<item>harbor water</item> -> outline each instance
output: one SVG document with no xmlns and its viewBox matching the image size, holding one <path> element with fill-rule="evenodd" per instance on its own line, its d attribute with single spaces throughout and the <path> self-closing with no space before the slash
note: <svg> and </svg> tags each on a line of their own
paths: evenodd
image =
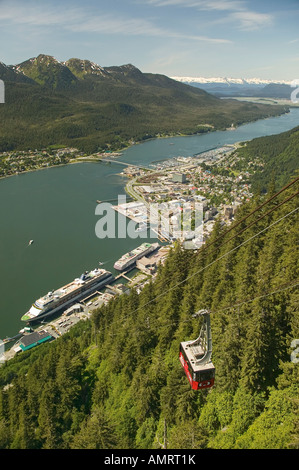
<svg viewBox="0 0 299 470">
<path fill-rule="evenodd" d="M 101 239 L 96 236 L 95 226 L 99 218 L 96 214 L 97 200 L 117 200 L 118 195 L 125 195 L 124 188 L 127 181 L 120 173 L 124 168 L 119 164 L 87 163 L 79 163 L 17 175 L 0 180 L 0 267 L 0 283 L 1 287 L 0 304 L 0 339 L 15 335 L 24 325 L 20 319 L 38 297 L 71 281 L 85 271 L 99 266 L 99 262 L 103 263 L 102 267 L 116 274 L 113 268 L 113 263 L 126 252 L 146 241 L 154 242 L 158 239 L 105 238 Z M 179 156 L 190 156 L 217 147 L 266 135 L 276 134 L 299 126 L 299 109 L 293 108 L 288 114 L 241 126 L 233 131 L 212 132 L 206 135 L 157 139 L 133 146 L 125 150 L 122 156 L 117 158 L 129 163 L 147 165 L 157 161 Z"/>
</svg>

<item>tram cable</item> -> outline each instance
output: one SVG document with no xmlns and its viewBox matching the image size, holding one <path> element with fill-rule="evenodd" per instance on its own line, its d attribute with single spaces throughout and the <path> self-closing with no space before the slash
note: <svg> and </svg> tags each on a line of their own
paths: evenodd
<svg viewBox="0 0 299 470">
<path fill-rule="evenodd" d="M 146 303 L 134 310 L 130 312 L 130 315 L 127 315 L 121 319 L 123 321 L 136 312 L 144 308 L 150 304 L 154 302 L 161 297 L 162 297 L 186 282 L 203 271 L 230 254 L 239 248 L 266 231 L 289 216 L 290 216 L 299 210 L 299 207 L 286 214 L 263 229 L 235 247 L 230 250 L 214 260 L 207 265 L 198 270 L 187 277 L 170 288 L 157 295 L 152 299 Z"/>
<path fill-rule="evenodd" d="M 299 195 L 299 190 L 298 192 L 290 196 L 286 199 L 274 207 L 254 221 L 250 223 L 250 224 L 233 236 L 219 245 L 218 245 L 216 249 L 206 254 L 209 255 L 213 253 L 213 252 L 218 250 L 221 247 L 247 230 L 265 217 L 269 215 L 274 211 L 276 210 L 284 204 L 288 202 L 295 197 Z M 218 240 L 223 237 L 220 236 L 220 237 L 212 242 L 209 246 L 212 246 Z M 228 231 L 224 233 L 224 235 L 228 233 Z M 205 247 L 206 246 L 202 247 L 205 248 Z"/>
<path fill-rule="evenodd" d="M 299 209 L 299 207 L 295 208 L 295 209 L 279 219 L 275 221 L 264 229 L 259 232 L 235 247 L 231 250 L 194 273 L 185 279 L 169 289 L 158 295 L 153 299 L 147 303 L 143 305 L 142 308 L 146 307 L 150 303 L 163 296 L 190 279 L 203 271 L 232 252 L 239 248 L 284 219 L 285 218 L 294 213 Z M 222 234 L 211 243 L 200 248 L 203 251 L 210 246 L 214 244 L 239 225 L 244 221 L 263 207 L 268 204 L 279 195 L 293 185 L 299 181 L 299 176 L 297 178 L 285 186 L 279 191 L 262 204 L 255 209 L 231 227 L 223 234 Z M 299 195 L 299 191 L 290 196 L 286 199 L 273 208 L 265 214 L 261 216 L 256 220 L 251 223 L 251 224 L 240 231 L 228 240 L 227 240 L 222 244 L 218 246 L 215 251 L 217 250 L 226 243 L 234 238 L 235 238 L 248 229 L 277 209 L 295 197 Z M 141 307 L 139 307 L 131 313 L 134 313 L 140 309 Z M 214 253 L 210 252 L 209 254 Z"/>
<path fill-rule="evenodd" d="M 222 307 L 216 310 L 209 310 L 210 315 L 221 313 L 227 310 L 233 310 L 240 307 L 240 306 L 248 304 L 256 300 L 268 297 L 291 289 L 299 286 L 299 279 L 295 279 L 294 283 L 281 285 L 280 288 L 270 292 L 240 301 L 233 304 Z M 181 320 L 180 319 L 180 323 L 188 323 L 194 320 L 198 315 L 192 315 L 189 319 Z M 176 326 L 176 323 L 172 322 L 173 323 L 164 324 L 161 328 L 172 326 Z"/>
<path fill-rule="evenodd" d="M 293 283 L 289 284 L 291 283 L 284 284 L 280 286 L 281 288 L 274 291 L 251 298 L 237 302 L 237 303 L 215 310 L 210 311 L 210 314 L 221 313 L 227 310 L 233 309 L 241 306 L 255 301 L 256 300 L 268 297 L 276 294 L 293 288 L 297 286 L 299 286 L 299 279 L 296 279 Z M 182 323 L 186 322 L 191 320 L 183 320 Z"/>
<path fill-rule="evenodd" d="M 180 342 L 179 358 L 181 365 L 190 384 L 193 390 L 200 390 L 209 388 L 214 385 L 215 375 L 215 368 L 211 360 L 212 348 L 210 317 L 211 313 L 215 314 L 228 309 L 238 308 L 242 305 L 252 302 L 257 299 L 264 298 L 292 288 L 299 285 L 298 279 L 295 282 L 280 289 L 242 301 L 213 312 L 206 310 L 197 311 L 197 316 L 203 316 L 203 323 L 198 338 L 195 340 Z M 273 222 L 269 225 L 238 245 L 195 272 L 146 303 L 130 313 L 132 315 L 184 283 L 222 259 L 268 230 L 291 215 L 298 211 L 299 207 L 296 208 Z M 291 200 L 299 194 L 299 192 L 293 194 L 258 218 L 240 231 L 228 240 L 224 241 L 216 250 L 226 243 L 244 232 L 277 209 Z M 267 204 L 293 184 L 299 180 L 299 177 L 248 215 L 211 243 L 208 245 L 210 246 L 214 244 L 234 228 Z M 130 317 L 127 314 L 122 321 Z M 191 321 L 193 317 L 184 321 Z"/>
<path fill-rule="evenodd" d="M 213 387 L 215 380 L 215 367 L 211 360 L 212 352 L 212 338 L 210 320 L 211 313 L 215 313 L 208 310 L 199 310 L 196 314 L 191 316 L 194 318 L 202 316 L 203 317 L 203 321 L 199 336 L 196 340 L 192 340 L 180 342 L 179 355 L 179 360 L 192 389 L 196 391 Z M 253 301 L 257 299 L 264 298 L 299 285 L 298 278 L 296 282 L 288 286 L 266 294 L 258 296 L 252 299 L 248 299 L 243 302 L 239 302 L 234 305 L 238 308 L 242 305 Z M 231 306 L 226 308 L 233 308 Z M 188 319 L 183 322 L 186 323 Z"/>
<path fill-rule="evenodd" d="M 236 223 L 234 224 L 227 230 L 217 238 L 210 243 L 207 244 L 202 247 L 202 251 L 208 248 L 229 233 L 255 213 L 257 212 L 272 201 L 277 197 L 283 192 L 287 190 L 291 186 L 299 181 L 299 176 L 285 186 L 279 191 L 268 199 L 255 209 L 241 219 Z M 297 192 L 294 196 L 298 194 Z"/>
<path fill-rule="evenodd" d="M 142 308 L 153 302 L 157 299 L 163 296 L 179 286 L 192 278 L 202 272 L 209 267 L 213 265 L 213 264 L 227 256 L 239 248 L 266 231 L 275 225 L 294 213 L 299 210 L 299 206 L 293 210 L 279 219 L 275 221 L 265 228 L 249 238 L 237 246 L 233 248 L 218 258 L 214 260 L 204 267 L 188 276 L 183 280 L 178 283 L 167 290 L 158 295 L 153 299 L 142 306 Z M 141 307 L 133 311 L 132 314 L 139 310 Z"/>
<path fill-rule="evenodd" d="M 241 305 L 245 305 L 259 299 L 265 298 L 293 288 L 299 285 L 298 278 L 290 284 L 280 286 L 274 291 L 259 295 L 252 298 L 236 302 L 236 303 L 214 311 L 204 310 L 197 312 L 196 316 L 203 316 L 203 321 L 202 326 L 197 340 L 192 340 L 180 342 L 179 355 L 179 360 L 190 385 L 192 390 L 199 391 L 213 387 L 215 380 L 215 367 L 212 362 L 211 358 L 212 352 L 212 343 L 210 319 L 211 314 L 219 313 L 229 309 L 239 308 Z M 293 214 L 299 210 L 299 207 L 296 208 L 278 219 L 246 240 L 222 255 L 207 265 L 188 276 L 183 280 L 157 296 L 153 299 L 131 312 L 130 316 L 134 313 L 144 308 L 159 298 L 173 290 L 226 256 L 233 252 L 250 241 Z M 276 207 L 280 207 L 298 194 L 293 194 Z M 270 213 L 275 209 L 272 209 L 249 225 L 251 226 Z M 184 323 L 194 320 L 194 315 L 187 320 L 179 322 Z M 168 327 L 172 325 L 176 327 L 177 323 L 172 322 L 167 325 Z M 129 315 L 121 319 L 123 322 Z"/>
</svg>

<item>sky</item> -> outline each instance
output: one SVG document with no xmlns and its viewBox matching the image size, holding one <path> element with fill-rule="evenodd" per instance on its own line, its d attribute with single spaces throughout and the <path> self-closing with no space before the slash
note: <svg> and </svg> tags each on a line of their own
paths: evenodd
<svg viewBox="0 0 299 470">
<path fill-rule="evenodd" d="M 104 67 L 131 63 L 143 72 L 160 73 L 168 76 L 254 78 L 281 80 L 294 80 L 299 78 L 299 0 L 83 0 L 0 0 L 0 61 L 8 65 L 16 64 L 40 54 L 50 55 L 63 62 L 73 57 L 90 60 Z"/>
</svg>

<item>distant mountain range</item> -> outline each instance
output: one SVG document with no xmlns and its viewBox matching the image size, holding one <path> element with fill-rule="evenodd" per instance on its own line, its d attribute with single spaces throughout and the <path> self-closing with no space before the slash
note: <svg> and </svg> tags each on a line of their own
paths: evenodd
<svg viewBox="0 0 299 470">
<path fill-rule="evenodd" d="M 109 149 L 113 150 L 122 148 L 130 143 L 140 141 L 161 135 L 190 134 L 205 132 L 211 129 L 224 129 L 231 126 L 285 112 L 287 108 L 269 106 L 258 104 L 240 103 L 235 100 L 222 100 L 203 90 L 180 82 L 163 75 L 143 73 L 131 63 L 120 66 L 102 67 L 90 61 L 74 58 L 61 62 L 48 55 L 41 54 L 16 65 L 6 65 L 0 62 L 0 77 L 5 83 L 5 104 L 0 104 L 0 151 L 12 149 L 40 148 L 52 145 L 74 146 L 87 152 Z"/>
<path fill-rule="evenodd" d="M 206 84 L 211 83 L 213 84 L 218 83 L 230 85 L 238 84 L 241 85 L 259 85 L 264 86 L 271 83 L 282 84 L 286 84 L 290 85 L 292 81 L 274 80 L 269 80 L 257 78 L 241 78 L 219 77 L 212 78 L 198 77 L 171 77 L 175 80 L 185 83 L 197 83 Z"/>
<path fill-rule="evenodd" d="M 207 78 L 203 77 L 172 77 L 174 80 L 200 88 L 216 96 L 234 96 L 239 97 L 246 96 L 250 97 L 255 96 L 262 97 L 275 98 L 290 99 L 290 95 L 293 90 L 291 86 L 292 81 L 276 80 L 268 80 L 257 78 L 240 78 L 218 77 Z"/>
</svg>

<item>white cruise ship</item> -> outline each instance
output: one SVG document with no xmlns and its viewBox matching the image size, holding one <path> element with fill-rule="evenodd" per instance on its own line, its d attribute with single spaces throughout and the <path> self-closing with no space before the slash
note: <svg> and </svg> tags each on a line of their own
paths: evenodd
<svg viewBox="0 0 299 470">
<path fill-rule="evenodd" d="M 31 322 L 42 320 L 47 317 L 61 310 L 66 308 L 79 301 L 96 290 L 104 286 L 114 279 L 113 275 L 108 271 L 97 268 L 89 272 L 87 271 L 78 278 L 77 278 L 72 282 L 54 291 L 52 291 L 35 301 L 27 313 L 24 314 L 21 318 L 22 321 Z"/>
<path fill-rule="evenodd" d="M 114 267 L 117 270 L 121 271 L 126 269 L 127 268 L 132 266 L 137 260 L 146 255 L 156 250 L 159 246 L 158 242 L 153 244 L 147 243 L 143 243 L 143 244 L 131 251 L 123 255 L 119 260 L 115 262 Z"/>
</svg>

